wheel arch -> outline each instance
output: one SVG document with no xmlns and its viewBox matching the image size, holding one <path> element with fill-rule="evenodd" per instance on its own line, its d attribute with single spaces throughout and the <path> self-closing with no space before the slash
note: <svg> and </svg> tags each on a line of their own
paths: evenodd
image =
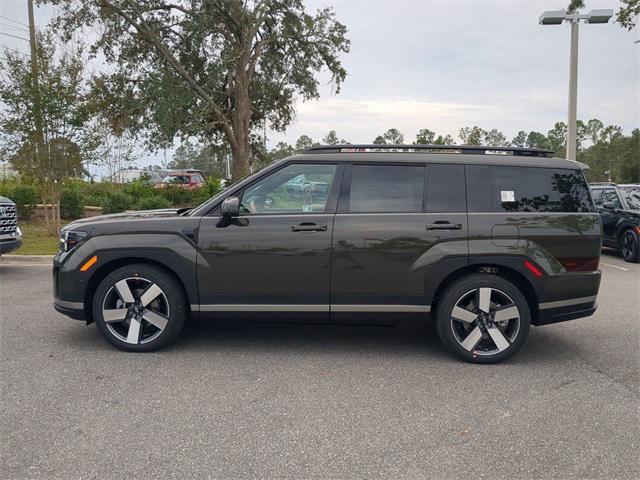
<svg viewBox="0 0 640 480">
<path fill-rule="evenodd" d="M 474 263 L 455 270 L 445 277 L 438 285 L 433 294 L 431 301 L 431 311 L 434 312 L 437 307 L 438 300 L 442 293 L 450 284 L 458 279 L 471 274 L 483 273 L 500 277 L 514 284 L 522 293 L 525 297 L 530 308 L 532 324 L 537 320 L 539 311 L 539 299 L 535 289 L 529 280 L 520 272 L 510 267 L 494 263 L 489 262 L 485 263 Z"/>
<path fill-rule="evenodd" d="M 149 257 L 132 255 L 113 259 L 106 262 L 100 265 L 89 279 L 84 294 L 84 312 L 87 323 L 93 322 L 93 303 L 95 292 L 102 280 L 112 272 L 121 267 L 133 264 L 146 264 L 162 270 L 175 278 L 180 286 L 187 301 L 188 306 L 194 302 L 193 299 L 194 292 L 190 292 L 185 283 L 185 279 L 178 273 L 177 269 L 171 267 L 171 266 Z"/>
</svg>

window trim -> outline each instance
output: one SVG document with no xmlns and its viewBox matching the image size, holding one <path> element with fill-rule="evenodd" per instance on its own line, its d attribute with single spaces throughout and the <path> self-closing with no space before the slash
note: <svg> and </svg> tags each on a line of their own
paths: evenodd
<svg viewBox="0 0 640 480">
<path fill-rule="evenodd" d="M 425 213 L 426 186 L 427 168 L 427 163 L 415 162 L 351 162 L 346 165 L 341 188 L 337 211 L 336 213 L 341 214 L 366 215 L 369 214 L 418 214 Z M 409 212 L 405 211 L 401 212 L 378 211 L 356 212 L 349 211 L 353 171 L 353 166 L 397 166 L 422 168 L 424 176 L 421 207 L 420 211 Z"/>
<path fill-rule="evenodd" d="M 238 218 L 247 217 L 267 217 L 280 215 L 295 216 L 302 216 L 335 214 L 338 201 L 338 194 L 341 183 L 344 167 L 340 162 L 322 161 L 315 162 L 305 161 L 291 161 L 283 164 L 278 168 L 268 172 L 228 197 L 237 197 L 241 201 L 243 196 L 248 189 L 267 178 L 293 165 L 332 165 L 336 167 L 333 182 L 326 201 L 324 212 L 299 212 L 249 213 L 241 213 Z M 216 215 L 219 215 L 219 208 L 216 208 Z"/>
</svg>

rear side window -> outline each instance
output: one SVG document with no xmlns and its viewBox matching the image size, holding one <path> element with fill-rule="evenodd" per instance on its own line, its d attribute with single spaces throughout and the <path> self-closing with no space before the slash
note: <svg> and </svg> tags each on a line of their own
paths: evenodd
<svg viewBox="0 0 640 480">
<path fill-rule="evenodd" d="M 441 213 L 444 212 L 466 212 L 465 180 L 465 173 L 463 165 L 430 164 L 427 168 L 426 209 L 427 212 Z"/>
<path fill-rule="evenodd" d="M 471 212 L 590 212 L 594 210 L 589 195 L 588 186 L 580 170 L 506 166 L 491 166 L 469 165 L 466 169 L 468 205 Z"/>
<path fill-rule="evenodd" d="M 422 212 L 425 178 L 425 167 L 420 165 L 354 165 L 352 171 L 349 205 L 348 211 L 355 213 L 418 212 Z"/>
</svg>

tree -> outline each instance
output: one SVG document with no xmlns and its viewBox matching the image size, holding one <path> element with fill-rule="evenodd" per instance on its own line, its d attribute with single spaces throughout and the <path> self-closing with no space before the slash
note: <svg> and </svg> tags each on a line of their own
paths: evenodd
<svg viewBox="0 0 640 480">
<path fill-rule="evenodd" d="M 101 53 L 114 70 L 111 83 L 126 85 L 127 92 L 135 95 L 138 120 L 136 127 L 148 135 L 152 143 L 171 143 L 175 137 L 200 137 L 207 143 L 214 143 L 222 135 L 229 144 L 233 157 L 233 178 L 237 180 L 249 174 L 252 129 L 269 124 L 273 129 L 283 131 L 294 115 L 294 96 L 307 100 L 319 97 L 317 71 L 327 70 L 337 93 L 347 74 L 340 61 L 340 54 L 349 51 L 346 27 L 337 21 L 332 8 L 320 9 L 313 15 L 306 12 L 302 0 L 257 1 L 151 0 L 47 0 L 60 8 L 60 17 L 56 22 L 68 37 L 84 26 L 99 30 L 102 34 L 93 45 L 94 51 Z"/>
<path fill-rule="evenodd" d="M 551 130 L 548 131 L 546 141 L 545 143 L 550 150 L 554 151 L 556 156 L 565 157 L 566 147 L 567 125 L 563 122 L 556 122 Z"/>
<path fill-rule="evenodd" d="M 380 135 L 373 140 L 373 144 L 379 145 L 383 145 L 387 143 L 384 137 Z"/>
<path fill-rule="evenodd" d="M 433 144 L 435 141 L 436 133 L 428 129 L 421 129 L 417 134 L 414 144 Z"/>
<path fill-rule="evenodd" d="M 640 1 L 636 0 L 621 0 L 623 6 L 620 7 L 616 15 L 617 22 L 624 28 L 631 31 L 637 26 L 640 15 Z M 639 39 L 634 43 L 640 43 Z"/>
<path fill-rule="evenodd" d="M 535 148 L 548 149 L 549 147 L 547 137 L 543 133 L 532 131 L 527 136 L 526 146 L 530 148 Z"/>
<path fill-rule="evenodd" d="M 308 148 L 312 147 L 314 144 L 312 138 L 306 135 L 302 135 L 297 140 L 295 145 L 295 149 L 297 152 L 301 152 Z"/>
<path fill-rule="evenodd" d="M 4 59 L 0 60 L 0 101 L 6 106 L 0 113 L 0 124 L 1 152 L 8 157 L 15 169 L 38 180 L 42 202 L 45 206 L 45 218 L 50 235 L 57 234 L 60 228 L 60 196 L 63 181 L 70 176 L 82 176 L 84 172 L 83 162 L 89 161 L 96 145 L 91 120 L 91 111 L 87 85 L 84 79 L 84 61 L 81 47 L 69 46 L 58 54 L 55 50 L 55 40 L 50 33 L 38 35 L 35 49 L 38 75 L 37 83 L 33 77 L 29 60 L 8 49 L 3 52 Z M 42 125 L 43 140 L 36 132 L 39 121 Z"/>
<path fill-rule="evenodd" d="M 455 145 L 455 140 L 451 137 L 452 136 L 448 134 L 443 137 L 444 136 L 440 135 L 435 139 L 434 144 L 443 145 Z"/>
<path fill-rule="evenodd" d="M 327 145 L 342 145 L 349 144 L 349 142 L 348 141 L 343 139 L 339 139 L 335 130 L 330 130 L 327 134 L 322 140 L 322 144 Z"/>
<path fill-rule="evenodd" d="M 502 147 L 510 145 L 508 141 L 503 133 L 496 129 L 493 129 L 485 133 L 484 141 L 484 145 L 489 146 Z"/>
<path fill-rule="evenodd" d="M 404 143 L 404 135 L 398 130 L 394 128 L 390 128 L 392 129 L 387 130 L 383 136 L 386 140 L 388 144 L 393 144 L 398 145 Z"/>
<path fill-rule="evenodd" d="M 526 145 L 527 137 L 527 133 L 524 131 L 519 131 L 517 135 L 513 138 L 511 142 L 513 146 L 518 147 L 525 147 Z"/>
<path fill-rule="evenodd" d="M 459 133 L 459 137 L 465 145 L 482 145 L 486 137 L 487 132 L 483 129 L 477 126 L 472 127 L 464 127 L 460 129 Z"/>
</svg>

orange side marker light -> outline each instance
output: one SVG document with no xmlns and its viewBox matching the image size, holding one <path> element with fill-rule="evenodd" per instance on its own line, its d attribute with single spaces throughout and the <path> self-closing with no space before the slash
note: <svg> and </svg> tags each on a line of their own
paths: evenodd
<svg viewBox="0 0 640 480">
<path fill-rule="evenodd" d="M 95 254 L 94 256 L 89 259 L 86 263 L 84 263 L 80 269 L 81 272 L 85 272 L 90 268 L 97 262 L 98 258 Z"/>
</svg>

